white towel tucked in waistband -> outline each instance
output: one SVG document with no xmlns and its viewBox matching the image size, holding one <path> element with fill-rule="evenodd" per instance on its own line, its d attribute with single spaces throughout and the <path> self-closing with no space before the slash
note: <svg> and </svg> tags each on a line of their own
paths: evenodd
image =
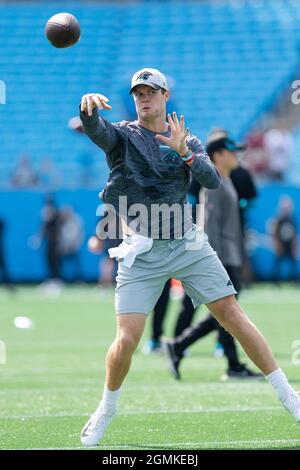
<svg viewBox="0 0 300 470">
<path fill-rule="evenodd" d="M 133 264 L 137 255 L 144 253 L 148 251 L 152 248 L 153 243 L 153 239 L 145 237 L 141 235 L 135 234 L 130 235 L 126 235 L 122 243 L 118 247 L 112 248 L 108 250 L 110 258 L 116 257 L 118 261 L 122 262 L 124 266 L 128 267 L 130 268 Z"/>
</svg>

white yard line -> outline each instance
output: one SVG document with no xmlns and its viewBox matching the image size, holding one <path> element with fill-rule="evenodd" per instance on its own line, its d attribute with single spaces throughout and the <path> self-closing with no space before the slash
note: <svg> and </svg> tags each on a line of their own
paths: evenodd
<svg viewBox="0 0 300 470">
<path fill-rule="evenodd" d="M 228 412 L 232 413 L 247 412 L 276 411 L 282 411 L 282 407 L 278 405 L 279 406 L 251 407 L 223 407 L 218 408 L 210 407 L 199 409 L 191 409 L 159 410 L 130 410 L 118 413 L 118 416 L 137 415 L 144 415 L 167 414 L 184 414 L 215 413 L 221 413 Z M 29 419 L 52 418 L 82 417 L 89 416 L 89 413 L 66 413 L 42 414 L 36 413 L 38 414 L 16 415 L 0 416 L 0 420 L 24 420 Z"/>
<path fill-rule="evenodd" d="M 18 301 L 33 303 L 34 302 L 45 302 L 45 300 L 55 302 L 59 301 L 59 302 L 87 304 L 88 303 L 99 303 L 104 301 L 111 302 L 114 298 L 114 291 L 102 292 L 95 289 L 78 289 L 77 292 L 73 290 L 63 290 L 61 295 L 57 298 L 53 298 L 45 296 L 40 292 L 39 288 L 34 289 L 19 289 L 18 297 Z M 255 303 L 259 302 L 261 303 L 276 304 L 280 300 L 290 304 L 300 304 L 300 297 L 297 289 L 279 289 L 271 286 L 264 289 L 254 288 L 248 291 L 246 290 L 241 294 L 241 303 Z M 2 289 L 0 289 L 0 303 L 3 302 L 11 301 L 10 296 Z"/>
<path fill-rule="evenodd" d="M 185 449 L 191 449 L 189 450 L 197 449 L 199 450 L 203 448 L 214 448 L 217 446 L 235 448 L 241 446 L 256 446 L 258 447 L 274 445 L 288 445 L 286 444 L 300 445 L 300 439 L 270 439 L 268 440 L 248 440 L 226 441 L 213 441 L 191 442 L 177 442 L 163 443 L 136 445 L 118 445 L 108 446 L 102 445 L 98 447 L 91 447 L 91 449 L 105 450 L 116 449 L 133 449 L 138 450 L 157 449 L 158 454 L 160 450 L 166 450 L 178 447 L 178 450 Z M 73 447 L 69 446 L 67 447 L 58 447 L 36 448 L 32 448 L 26 447 L 27 450 L 85 450 L 85 447 L 75 446 Z"/>
</svg>

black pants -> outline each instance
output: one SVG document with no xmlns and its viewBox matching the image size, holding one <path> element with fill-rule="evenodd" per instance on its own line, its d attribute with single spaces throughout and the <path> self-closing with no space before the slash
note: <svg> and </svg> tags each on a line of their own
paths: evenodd
<svg viewBox="0 0 300 470">
<path fill-rule="evenodd" d="M 156 341 L 159 341 L 163 333 L 164 320 L 166 315 L 169 299 L 171 284 L 171 279 L 165 285 L 163 291 L 154 308 L 152 319 L 152 333 L 151 338 Z M 175 329 L 174 336 L 175 337 L 179 336 L 185 329 L 191 325 L 194 316 L 195 310 L 191 301 L 189 297 L 185 295 L 176 325 Z"/>
<path fill-rule="evenodd" d="M 181 309 L 175 326 L 174 335 L 175 338 L 179 336 L 190 326 L 192 322 L 197 309 L 195 309 L 191 300 L 189 296 L 185 294 L 184 298 L 183 299 Z"/>
<path fill-rule="evenodd" d="M 189 322 L 190 322 L 195 312 L 191 299 L 186 295 L 184 299 L 183 306 L 178 319 L 175 331 L 181 331 L 175 338 L 176 350 L 178 353 L 182 353 L 189 346 L 201 338 L 214 331 L 218 331 L 218 340 L 224 349 L 224 353 L 227 359 L 229 369 L 235 369 L 240 365 L 236 345 L 234 339 L 218 322 L 210 313 L 202 320 L 193 327 L 186 328 L 182 333 L 181 328 Z M 241 290 L 240 275 L 240 269 L 235 267 L 225 266 L 226 269 L 237 293 Z"/>
<path fill-rule="evenodd" d="M 167 310 L 168 305 L 169 301 L 169 297 L 171 284 L 171 280 L 168 280 L 164 287 L 163 291 L 154 308 L 152 319 L 152 333 L 151 338 L 155 341 L 159 341 L 161 336 L 163 332 L 163 324 Z"/>
<path fill-rule="evenodd" d="M 49 241 L 46 250 L 46 260 L 51 279 L 56 279 L 60 278 L 60 268 L 61 258 L 59 252 L 58 246 L 56 242 Z"/>
</svg>

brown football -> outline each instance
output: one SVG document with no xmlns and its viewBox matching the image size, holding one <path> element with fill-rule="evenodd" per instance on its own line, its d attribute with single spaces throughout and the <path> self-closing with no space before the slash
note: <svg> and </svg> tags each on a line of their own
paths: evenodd
<svg viewBox="0 0 300 470">
<path fill-rule="evenodd" d="M 57 48 L 65 48 L 69 47 L 73 45 L 79 40 L 80 36 L 80 26 L 78 20 L 72 14 L 68 13 L 58 13 L 53 16 L 48 20 L 45 28 L 45 32 L 48 39 L 53 46 Z"/>
</svg>

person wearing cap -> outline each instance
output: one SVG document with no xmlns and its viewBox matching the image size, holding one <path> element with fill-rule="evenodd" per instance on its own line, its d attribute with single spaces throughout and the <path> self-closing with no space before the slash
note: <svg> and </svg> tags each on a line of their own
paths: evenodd
<svg viewBox="0 0 300 470">
<path fill-rule="evenodd" d="M 238 166 L 237 151 L 244 150 L 244 146 L 238 145 L 228 137 L 218 135 L 216 139 L 209 139 L 206 145 L 207 153 L 215 164 L 221 177 L 219 188 L 205 191 L 205 230 L 210 244 L 217 253 L 224 266 L 237 293 L 241 291 L 241 270 L 243 255 L 242 231 L 239 210 L 239 202 L 238 195 L 230 178 L 231 172 Z M 203 319 L 194 326 L 185 329 L 172 340 L 166 342 L 166 349 L 172 375 L 177 379 L 180 379 L 179 367 L 185 355 L 185 350 L 194 343 L 214 331 L 218 331 L 218 339 L 228 363 L 227 373 L 222 377 L 246 379 L 261 378 L 262 374 L 253 371 L 240 362 L 234 339 L 220 324 L 210 312 Z M 186 295 L 183 301 L 183 308 L 177 322 L 177 329 L 182 323 L 190 324 L 195 312 L 195 309 L 189 296 Z"/>
<path fill-rule="evenodd" d="M 150 337 L 144 349 L 145 353 L 161 353 L 164 349 L 162 338 L 164 331 L 164 326 L 167 310 L 170 291 L 170 284 L 167 282 L 162 294 L 154 308 L 152 316 L 152 323 L 150 329 Z M 210 320 L 209 331 L 206 330 L 204 322 L 200 331 L 194 331 L 196 338 L 203 333 L 207 334 L 212 331 L 212 327 L 219 330 L 220 341 L 217 340 L 215 348 L 215 356 L 223 355 L 224 351 L 229 363 L 228 373 L 228 377 L 238 376 L 242 378 L 247 378 L 248 373 L 245 368 L 237 367 L 238 362 L 235 348 L 230 335 L 224 333 L 224 330 L 211 316 L 207 318 Z M 253 180 L 249 171 L 239 164 L 236 168 L 231 171 L 230 178 L 238 195 L 239 201 L 239 207 L 242 236 L 244 242 L 245 230 L 245 212 L 251 200 L 257 196 L 256 189 Z M 181 336 L 184 330 L 191 326 L 195 311 L 193 304 L 189 296 L 186 295 L 183 300 L 180 311 L 174 329 L 174 338 Z M 188 194 L 189 201 L 192 206 L 192 212 L 194 221 L 196 224 L 196 212 L 201 186 L 196 179 L 192 178 Z M 223 128 L 214 128 L 208 135 L 206 143 L 206 149 L 210 143 L 223 137 L 229 137 L 228 131 Z M 246 280 L 241 273 L 242 283 L 249 282 L 249 274 L 251 270 L 243 242 L 243 263 L 241 271 L 248 274 Z M 176 369 L 172 366 L 172 372 L 178 379 Z M 246 146 L 239 146 L 240 149 Z M 237 291 L 237 285 L 234 284 Z M 200 329 L 200 322 L 198 325 Z"/>
<path fill-rule="evenodd" d="M 178 119 L 176 112 L 166 117 L 166 104 L 170 95 L 166 78 L 160 71 L 152 68 L 144 68 L 133 75 L 130 91 L 136 106 L 137 120 L 132 122 L 111 123 L 98 114 L 98 110 L 110 110 L 109 100 L 103 94 L 89 93 L 81 98 L 80 115 L 86 133 L 94 143 L 104 150 L 110 171 L 109 180 L 101 195 L 103 202 L 112 205 L 124 222 L 124 241 L 109 254 L 119 259 L 115 303 L 117 318 L 117 337 L 109 349 L 106 361 L 106 377 L 103 395 L 99 405 L 81 432 L 81 441 L 84 446 L 98 445 L 116 411 L 122 384 L 129 370 L 133 354 L 144 331 L 147 314 L 151 312 L 169 278 L 173 277 L 181 281 L 187 293 L 192 299 L 194 307 L 204 303 L 222 326 L 238 339 L 245 351 L 257 366 L 267 377 L 285 407 L 300 421 L 300 399 L 289 385 L 285 376 L 278 366 L 264 338 L 246 316 L 235 299 L 236 292 L 224 267 L 204 235 L 193 222 L 186 203 L 191 173 L 204 188 L 216 189 L 220 182 L 219 174 L 198 138 L 190 134 L 182 116 Z M 154 212 L 163 205 L 168 209 L 165 214 Z M 126 214 L 120 204 L 126 195 Z M 137 205 L 141 214 L 137 224 L 136 216 Z"/>
</svg>

